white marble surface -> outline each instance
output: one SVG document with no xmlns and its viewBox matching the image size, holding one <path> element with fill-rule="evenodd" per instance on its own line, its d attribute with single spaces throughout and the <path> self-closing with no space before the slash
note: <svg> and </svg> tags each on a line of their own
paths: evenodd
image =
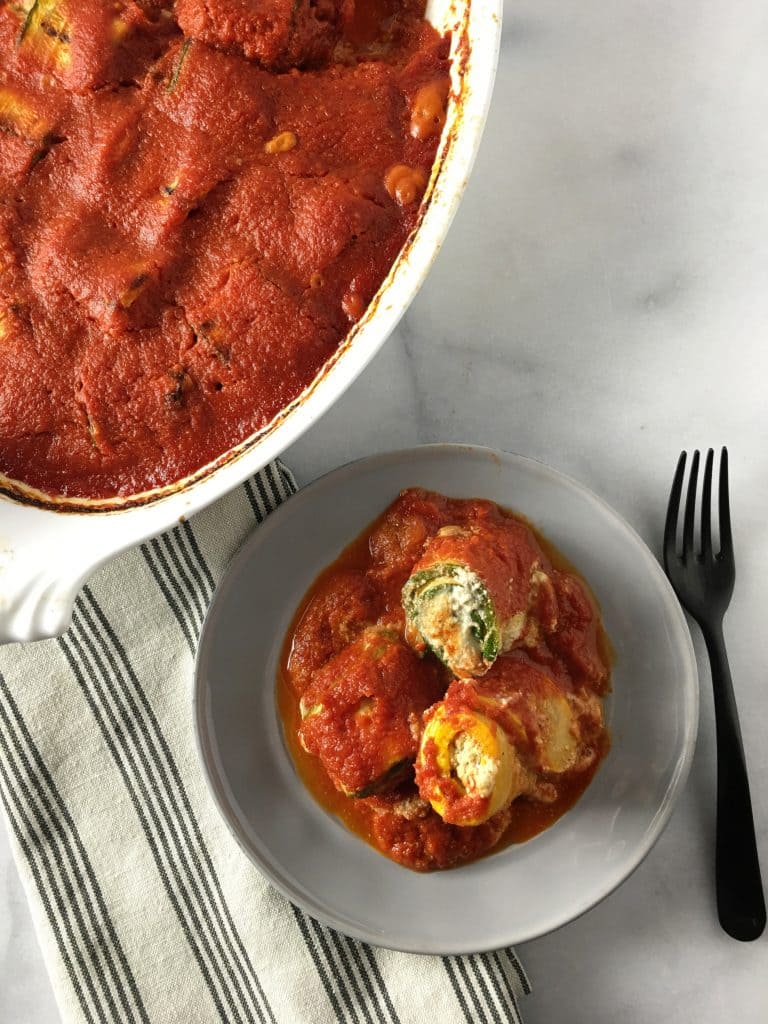
<svg viewBox="0 0 768 1024">
<path fill-rule="evenodd" d="M 726 628 L 751 777 L 760 852 L 768 878 L 768 689 L 764 622 L 768 599 L 764 568 L 768 561 L 768 345 L 768 8 L 757 0 L 513 0 L 508 1 L 498 82 L 488 129 L 468 192 L 437 265 L 398 332 L 348 394 L 287 456 L 302 481 L 369 451 L 438 440 L 464 440 L 503 447 L 538 457 L 582 479 L 623 513 L 657 551 L 668 487 L 680 448 L 729 444 L 739 580 Z M 520 949 L 537 990 L 522 1007 L 528 1024 L 611 1024 L 768 1021 L 768 936 L 750 945 L 735 943 L 717 927 L 713 895 L 714 733 L 708 670 L 702 669 L 702 724 L 692 775 L 672 822 L 644 865 L 617 893 L 578 922 Z M 56 1010 L 4 835 L 0 835 L 0 1024 L 54 1024 Z"/>
</svg>

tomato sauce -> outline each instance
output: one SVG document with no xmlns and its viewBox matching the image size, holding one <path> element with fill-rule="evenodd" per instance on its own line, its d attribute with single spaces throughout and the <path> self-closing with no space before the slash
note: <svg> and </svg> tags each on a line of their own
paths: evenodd
<svg viewBox="0 0 768 1024">
<path fill-rule="evenodd" d="M 437 150 L 448 95 L 450 43 L 423 20 L 424 0 L 264 0 L 246 5 L 239 0 L 117 0 L 110 4 L 89 0 L 0 4 L 0 472 L 52 494 L 94 497 L 131 494 L 175 481 L 213 460 L 266 425 L 313 380 L 368 306 L 414 226 Z"/>
<path fill-rule="evenodd" d="M 428 707 L 442 696 L 444 685 L 439 665 L 431 660 L 420 658 L 392 631 L 373 628 L 367 630 L 313 673 L 312 680 L 301 696 L 306 716 L 301 724 L 299 733 L 302 745 L 308 753 L 322 752 L 324 768 L 336 787 L 349 795 L 371 794 L 394 777 L 399 777 L 417 755 L 420 717 Z"/>
<path fill-rule="evenodd" d="M 419 871 L 451 867 L 513 843 L 526 841 L 551 825 L 578 800 L 611 745 L 601 717 L 589 720 L 589 702 L 597 703 L 609 691 L 612 654 L 593 596 L 574 568 L 525 520 L 488 502 L 450 499 L 414 488 L 405 492 L 317 578 L 298 608 L 284 643 L 277 684 L 277 702 L 286 742 L 299 775 L 321 805 L 341 819 L 356 834 L 394 860 Z M 373 622 L 402 638 L 405 626 L 400 593 L 425 544 L 442 526 L 484 521 L 500 528 L 510 524 L 521 541 L 518 556 L 526 565 L 532 551 L 555 579 L 562 626 L 556 642 L 541 640 L 499 658 L 491 671 L 497 691 L 503 693 L 504 675 L 515 669 L 516 712 L 526 728 L 526 695 L 554 682 L 563 694 L 585 694 L 583 726 L 587 755 L 573 770 L 544 776 L 549 795 L 547 803 L 521 797 L 479 826 L 463 827 L 448 824 L 418 799 L 412 768 L 387 791 L 352 799 L 340 790 L 321 761 L 302 745 L 301 701 L 316 703 L 318 689 L 331 693 L 340 658 L 355 647 Z M 424 660 L 436 676 L 434 683 L 421 684 L 421 707 L 431 687 L 464 707 L 473 704 L 465 681 L 457 680 L 429 654 Z M 342 714 L 336 724 L 340 765 L 351 748 Z M 504 723 L 505 712 L 482 707 L 483 712 Z M 365 738 L 375 748 L 377 737 L 374 731 Z M 348 688 L 338 698 L 349 706 Z M 484 679 L 475 680 L 482 696 Z M 523 740 L 524 754 L 532 755 Z M 410 685 L 403 675 L 404 691 Z"/>
</svg>

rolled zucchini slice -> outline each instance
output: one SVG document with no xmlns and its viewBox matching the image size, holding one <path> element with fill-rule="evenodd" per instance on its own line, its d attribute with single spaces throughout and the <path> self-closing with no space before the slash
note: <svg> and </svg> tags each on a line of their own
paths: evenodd
<svg viewBox="0 0 768 1024">
<path fill-rule="evenodd" d="M 525 525 L 511 519 L 507 522 L 480 520 L 466 526 L 446 525 L 430 538 L 403 589 L 402 599 L 405 612 L 408 642 L 418 651 L 430 649 L 459 677 L 482 676 L 501 653 L 527 642 L 532 599 L 537 587 L 536 574 L 540 569 L 543 556 L 531 532 Z"/>
<path fill-rule="evenodd" d="M 383 735 L 380 749 L 374 757 L 368 759 L 368 765 L 374 764 L 368 773 L 371 777 L 357 788 L 350 788 L 340 776 L 332 780 L 338 789 L 346 795 L 355 798 L 368 797 L 387 790 L 395 785 L 405 777 L 413 760 L 410 739 L 399 737 L 394 733 Z M 376 709 L 375 698 L 364 697 L 356 706 L 350 709 L 344 719 L 346 729 L 361 733 L 369 722 Z M 328 717 L 329 711 L 327 705 L 320 703 L 309 703 L 304 696 L 299 703 L 302 722 L 316 717 L 320 720 L 324 716 Z M 299 739 L 304 749 L 312 753 L 306 744 L 304 730 L 300 730 Z"/>
<path fill-rule="evenodd" d="M 422 661 L 393 633 L 378 627 L 369 627 L 355 640 L 314 673 L 300 703 L 301 720 L 299 739 L 304 749 L 319 758 L 335 788 L 349 797 L 363 798 L 391 788 L 409 773 L 417 752 L 421 714 L 440 694 L 440 677 L 436 666 Z"/>
<path fill-rule="evenodd" d="M 501 649 L 502 638 L 495 605 L 485 584 L 479 576 L 465 565 L 443 562 L 415 572 L 405 584 L 402 596 L 406 618 L 407 640 L 417 650 L 430 649 L 455 675 L 474 676 L 483 674 L 495 660 Z"/>
<path fill-rule="evenodd" d="M 422 737 L 416 764 L 416 779 L 420 794 L 446 822 L 463 826 L 475 826 L 483 823 L 531 787 L 529 776 L 503 729 L 493 720 L 478 712 L 465 707 L 451 708 L 441 701 L 430 713 Z"/>
<path fill-rule="evenodd" d="M 71 24 L 66 14 L 65 5 L 61 0 L 35 0 L 28 8 L 19 37 L 19 48 L 31 52 L 39 64 L 44 68 L 63 70 L 71 64 Z"/>
<path fill-rule="evenodd" d="M 536 707 L 539 724 L 539 754 L 541 768 L 545 771 L 557 774 L 564 773 L 576 765 L 579 752 L 579 741 L 577 735 L 577 723 L 566 695 L 558 691 L 549 693 L 539 699 Z"/>
<path fill-rule="evenodd" d="M 491 718 L 501 727 L 529 770 L 536 774 L 556 775 L 569 771 L 583 762 L 591 740 L 582 736 L 582 719 L 590 734 L 602 728 L 602 708 L 598 698 L 586 699 L 566 692 L 541 668 L 509 658 L 500 658 L 492 670 L 481 680 L 455 680 L 449 688 L 445 697 L 452 703 L 460 703 Z"/>
</svg>

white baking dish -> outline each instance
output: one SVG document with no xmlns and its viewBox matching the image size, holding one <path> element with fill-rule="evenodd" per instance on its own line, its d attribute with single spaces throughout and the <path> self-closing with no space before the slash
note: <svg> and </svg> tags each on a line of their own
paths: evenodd
<svg viewBox="0 0 768 1024">
<path fill-rule="evenodd" d="M 88 576 L 111 556 L 158 533 L 217 499 L 279 455 L 320 417 L 352 383 L 393 330 L 425 278 L 449 228 L 475 158 L 490 101 L 499 48 L 502 0 L 430 0 L 426 16 L 440 30 L 453 30 L 452 99 L 420 226 L 406 245 L 365 316 L 311 386 L 267 428 L 193 476 L 161 491 L 103 502 L 51 498 L 0 477 L 0 642 L 33 640 L 62 634 L 69 625 L 75 596 Z"/>
</svg>

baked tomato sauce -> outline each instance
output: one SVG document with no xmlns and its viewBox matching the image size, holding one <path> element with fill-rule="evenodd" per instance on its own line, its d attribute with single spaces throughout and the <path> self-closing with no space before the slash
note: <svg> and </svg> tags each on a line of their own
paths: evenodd
<svg viewBox="0 0 768 1024">
<path fill-rule="evenodd" d="M 310 683 L 302 695 L 303 720 L 299 730 L 301 744 L 308 753 L 322 753 L 324 769 L 337 789 L 348 795 L 365 796 L 390 787 L 390 783 L 406 775 L 417 754 L 421 717 L 428 707 L 442 696 L 444 685 L 439 665 L 434 661 L 419 658 L 392 630 L 371 627 L 314 672 Z"/>
<path fill-rule="evenodd" d="M 364 312 L 413 228 L 436 153 L 448 92 L 449 42 L 423 20 L 424 0 L 181 0 L 177 3 L 127 0 L 24 0 L 0 5 L 0 472 L 50 493 L 95 497 L 128 494 L 173 482 L 217 457 L 267 424 L 309 384 Z"/>
<path fill-rule="evenodd" d="M 499 846 L 529 839 L 553 823 L 574 804 L 591 780 L 610 744 L 599 713 L 591 715 L 609 688 L 610 650 L 593 597 L 579 574 L 526 521 L 488 501 L 452 499 L 416 488 L 404 493 L 321 574 L 304 597 L 285 640 L 277 686 L 277 701 L 289 749 L 300 776 L 318 801 L 374 847 L 400 863 L 417 870 L 447 868 L 478 857 Z M 429 653 L 421 660 L 406 647 L 401 591 L 428 540 L 447 525 L 482 526 L 493 537 L 501 530 L 514 539 L 515 550 L 506 552 L 516 565 L 529 565 L 533 557 L 552 578 L 560 628 L 544 637 L 531 633 L 525 645 L 499 657 L 488 675 L 474 680 L 457 680 Z M 427 706 L 435 700 L 466 707 L 476 705 L 511 731 L 523 728 L 517 746 L 539 775 L 546 801 L 521 797 L 478 826 L 464 827 L 447 823 L 419 796 L 412 765 Z M 584 742 L 581 762 L 559 775 L 537 767 L 535 700 L 554 688 L 577 703 Z M 387 695 L 377 718 L 366 716 L 363 729 L 351 716 L 360 706 L 367 712 L 381 694 Z M 495 709 L 482 702 L 485 692 L 503 698 Z M 378 633 L 389 639 L 372 647 L 369 637 Z M 534 608 L 533 615 L 550 614 L 549 604 Z M 506 720 L 513 711 L 518 724 L 513 727 Z M 401 717 L 394 728 L 392 715 Z"/>
</svg>

